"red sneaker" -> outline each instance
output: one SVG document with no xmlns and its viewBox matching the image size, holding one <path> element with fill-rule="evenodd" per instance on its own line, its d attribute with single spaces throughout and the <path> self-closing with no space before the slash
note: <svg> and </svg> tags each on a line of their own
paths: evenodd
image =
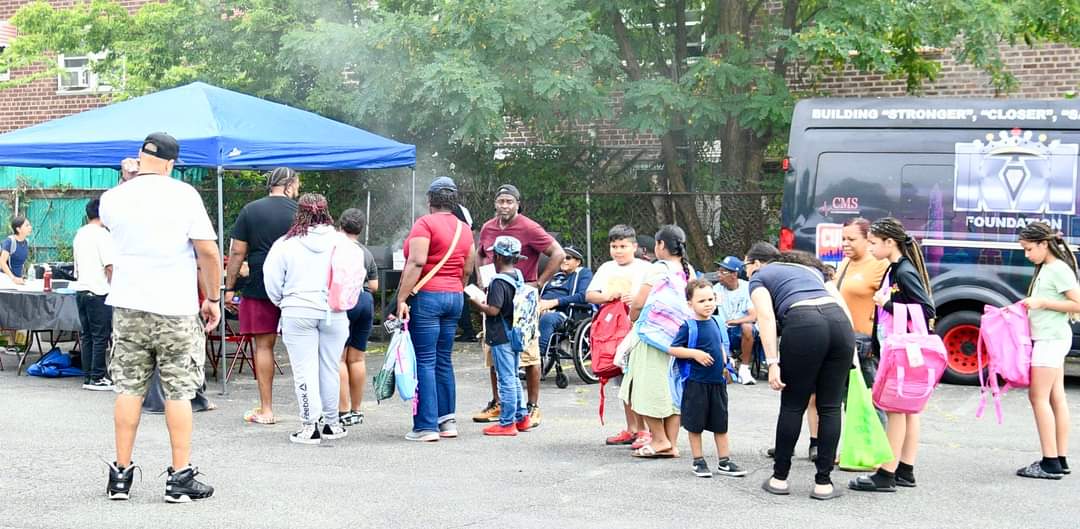
<svg viewBox="0 0 1080 529">
<path fill-rule="evenodd" d="M 652 440 L 652 434 L 646 431 L 639 431 L 636 435 L 634 440 L 630 447 L 631 449 L 635 450 L 639 449 L 644 446 L 650 444 Z"/>
<path fill-rule="evenodd" d="M 522 419 L 515 424 L 517 431 L 521 432 L 525 432 L 530 430 L 532 426 L 531 421 L 530 415 L 526 414 Z"/>
<path fill-rule="evenodd" d="M 608 437 L 605 441 L 606 445 L 624 445 L 631 444 L 634 440 L 634 435 L 628 431 L 624 430 L 617 435 L 612 437 Z"/>
<path fill-rule="evenodd" d="M 483 429 L 483 434 L 490 436 L 516 436 L 518 432 L 517 428 L 513 424 L 505 426 L 499 424 L 495 424 Z"/>
</svg>

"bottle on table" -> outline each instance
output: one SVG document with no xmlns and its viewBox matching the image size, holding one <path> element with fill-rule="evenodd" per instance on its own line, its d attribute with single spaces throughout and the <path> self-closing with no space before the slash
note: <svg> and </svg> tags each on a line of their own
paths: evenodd
<svg viewBox="0 0 1080 529">
<path fill-rule="evenodd" d="M 46 264 L 44 268 L 43 279 L 44 284 L 43 287 L 43 291 L 47 292 L 51 292 L 52 288 L 51 281 L 52 283 L 52 273 L 51 268 Z"/>
</svg>

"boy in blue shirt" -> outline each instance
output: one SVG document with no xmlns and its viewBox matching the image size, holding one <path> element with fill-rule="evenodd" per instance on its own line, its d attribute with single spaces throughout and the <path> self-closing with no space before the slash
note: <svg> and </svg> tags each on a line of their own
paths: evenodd
<svg viewBox="0 0 1080 529">
<path fill-rule="evenodd" d="M 713 317 L 716 307 L 716 299 L 711 283 L 702 279 L 689 281 L 686 291 L 687 299 L 695 316 L 694 320 L 688 320 L 680 328 L 669 351 L 672 356 L 690 361 L 690 371 L 683 390 L 681 406 L 682 427 L 688 431 L 693 458 L 692 472 L 699 477 L 707 478 L 713 476 L 703 456 L 702 432 L 707 430 L 713 433 L 718 455 L 717 473 L 724 476 L 743 477 L 748 473 L 731 460 L 728 436 L 728 397 L 724 373 L 728 360 L 727 336 Z M 691 325 L 695 328 L 692 339 Z"/>
</svg>

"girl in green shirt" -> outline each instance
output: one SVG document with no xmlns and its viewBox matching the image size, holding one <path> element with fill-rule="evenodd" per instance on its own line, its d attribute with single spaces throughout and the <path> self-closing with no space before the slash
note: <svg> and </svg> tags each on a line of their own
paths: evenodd
<svg viewBox="0 0 1080 529">
<path fill-rule="evenodd" d="M 1035 264 L 1035 272 L 1024 304 L 1029 308 L 1029 318 L 1033 344 L 1029 395 L 1041 444 L 1042 459 L 1018 470 L 1017 474 L 1022 477 L 1060 480 L 1069 471 L 1066 459 L 1068 439 L 1069 415 L 1064 386 L 1064 360 L 1071 347 L 1072 337 L 1069 315 L 1080 313 L 1080 285 L 1077 280 L 1077 260 L 1061 234 L 1054 231 L 1045 222 L 1033 222 L 1020 230 L 1020 243 L 1028 260 Z"/>
</svg>

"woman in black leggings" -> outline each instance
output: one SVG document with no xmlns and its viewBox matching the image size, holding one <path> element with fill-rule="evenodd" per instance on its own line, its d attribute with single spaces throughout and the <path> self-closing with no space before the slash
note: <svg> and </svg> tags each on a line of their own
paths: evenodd
<svg viewBox="0 0 1080 529">
<path fill-rule="evenodd" d="M 790 494 L 788 479 L 793 452 L 800 433 L 802 420 L 811 396 L 816 393 L 816 407 L 819 417 L 819 455 L 816 461 L 817 472 L 811 497 L 820 500 L 832 499 L 840 495 L 830 479 L 841 431 L 840 405 L 843 399 L 848 372 L 852 364 L 855 343 L 850 318 L 835 287 L 825 284 L 825 266 L 816 258 L 800 252 L 780 252 L 769 243 L 758 242 L 751 248 L 745 259 L 752 302 L 757 312 L 760 336 L 765 351 L 770 387 L 781 392 L 781 404 L 776 431 L 774 473 L 762 486 L 768 492 L 779 495 Z M 782 328 L 783 339 L 778 348 L 777 329 Z"/>
</svg>

